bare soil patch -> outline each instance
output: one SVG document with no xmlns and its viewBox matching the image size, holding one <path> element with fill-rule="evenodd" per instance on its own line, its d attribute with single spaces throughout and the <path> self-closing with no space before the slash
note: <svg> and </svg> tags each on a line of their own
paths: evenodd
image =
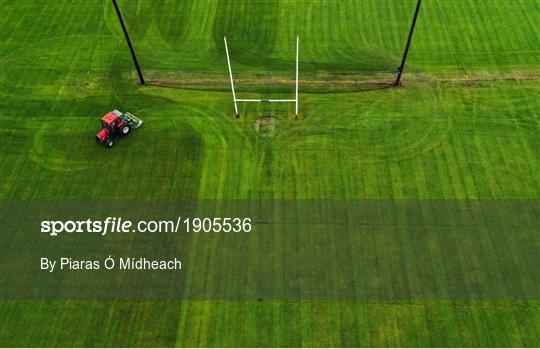
<svg viewBox="0 0 540 349">
<path fill-rule="evenodd" d="M 256 134 L 260 137 L 266 139 L 271 139 L 275 137 L 278 131 L 279 127 L 279 120 L 273 116 L 268 115 L 257 118 L 253 124 L 253 128 Z"/>
</svg>

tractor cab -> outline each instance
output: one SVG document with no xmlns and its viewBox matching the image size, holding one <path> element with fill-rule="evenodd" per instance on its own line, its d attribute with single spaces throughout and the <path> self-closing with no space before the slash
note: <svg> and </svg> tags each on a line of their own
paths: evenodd
<svg viewBox="0 0 540 349">
<path fill-rule="evenodd" d="M 101 120 L 101 124 L 102 128 L 115 128 L 117 123 L 119 120 L 119 116 L 121 116 L 122 115 L 118 115 L 114 112 L 117 110 L 110 112 L 103 116 Z"/>
<path fill-rule="evenodd" d="M 139 128 L 144 122 L 130 113 L 123 113 L 117 110 L 113 110 L 101 118 L 101 125 L 102 129 L 96 135 L 97 142 L 105 145 L 111 148 L 114 144 L 114 138 L 126 135 L 130 132 L 132 128 Z"/>
</svg>

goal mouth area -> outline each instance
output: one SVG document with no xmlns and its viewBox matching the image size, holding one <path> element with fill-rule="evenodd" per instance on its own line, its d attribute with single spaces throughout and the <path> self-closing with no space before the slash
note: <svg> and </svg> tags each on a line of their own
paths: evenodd
<svg viewBox="0 0 540 349">
<path fill-rule="evenodd" d="M 294 103 L 295 107 L 295 115 L 298 116 L 299 108 L 299 51 L 300 39 L 297 35 L 296 40 L 295 72 L 295 82 L 294 99 L 290 98 L 286 99 L 256 99 L 238 98 L 236 94 L 232 68 L 229 50 L 227 40 L 227 39 L 224 35 L 224 45 L 226 54 L 228 69 L 235 114 L 237 118 L 239 116 L 238 103 L 258 103 L 262 102 L 271 103 Z"/>
</svg>

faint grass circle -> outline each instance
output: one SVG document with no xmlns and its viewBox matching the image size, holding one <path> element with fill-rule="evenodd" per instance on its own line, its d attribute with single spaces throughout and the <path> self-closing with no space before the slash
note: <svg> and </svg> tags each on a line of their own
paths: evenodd
<svg viewBox="0 0 540 349">
<path fill-rule="evenodd" d="M 67 132 L 51 125 L 43 124 L 35 134 L 32 148 L 30 151 L 30 158 L 38 165 L 50 170 L 60 172 L 71 172 L 83 170 L 91 166 L 91 153 L 94 153 L 97 145 L 93 137 L 81 137 L 81 133 Z"/>
<path fill-rule="evenodd" d="M 438 97 L 431 86 L 403 89 L 391 89 L 367 95 L 359 94 L 354 109 L 351 109 L 349 104 L 329 103 L 314 106 L 304 124 L 296 131 L 302 133 L 302 137 L 295 133 L 288 134 L 288 146 L 302 150 L 336 150 L 362 162 L 397 161 L 417 156 L 444 144 L 452 127 L 453 116 L 439 106 Z"/>
</svg>

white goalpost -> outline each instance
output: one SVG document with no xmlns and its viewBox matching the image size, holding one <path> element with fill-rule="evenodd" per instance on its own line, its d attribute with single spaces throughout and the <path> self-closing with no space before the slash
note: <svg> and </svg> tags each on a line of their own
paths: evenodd
<svg viewBox="0 0 540 349">
<path fill-rule="evenodd" d="M 229 52 L 226 37 L 224 37 L 224 41 L 229 72 L 230 81 L 233 98 L 236 117 L 239 117 L 238 107 L 237 102 L 257 103 L 262 102 L 287 103 L 295 103 L 295 115 L 298 116 L 298 101 L 299 79 L 299 37 L 296 38 L 296 65 L 295 88 L 295 99 L 245 99 L 237 98 L 236 95 L 231 65 Z"/>
</svg>

